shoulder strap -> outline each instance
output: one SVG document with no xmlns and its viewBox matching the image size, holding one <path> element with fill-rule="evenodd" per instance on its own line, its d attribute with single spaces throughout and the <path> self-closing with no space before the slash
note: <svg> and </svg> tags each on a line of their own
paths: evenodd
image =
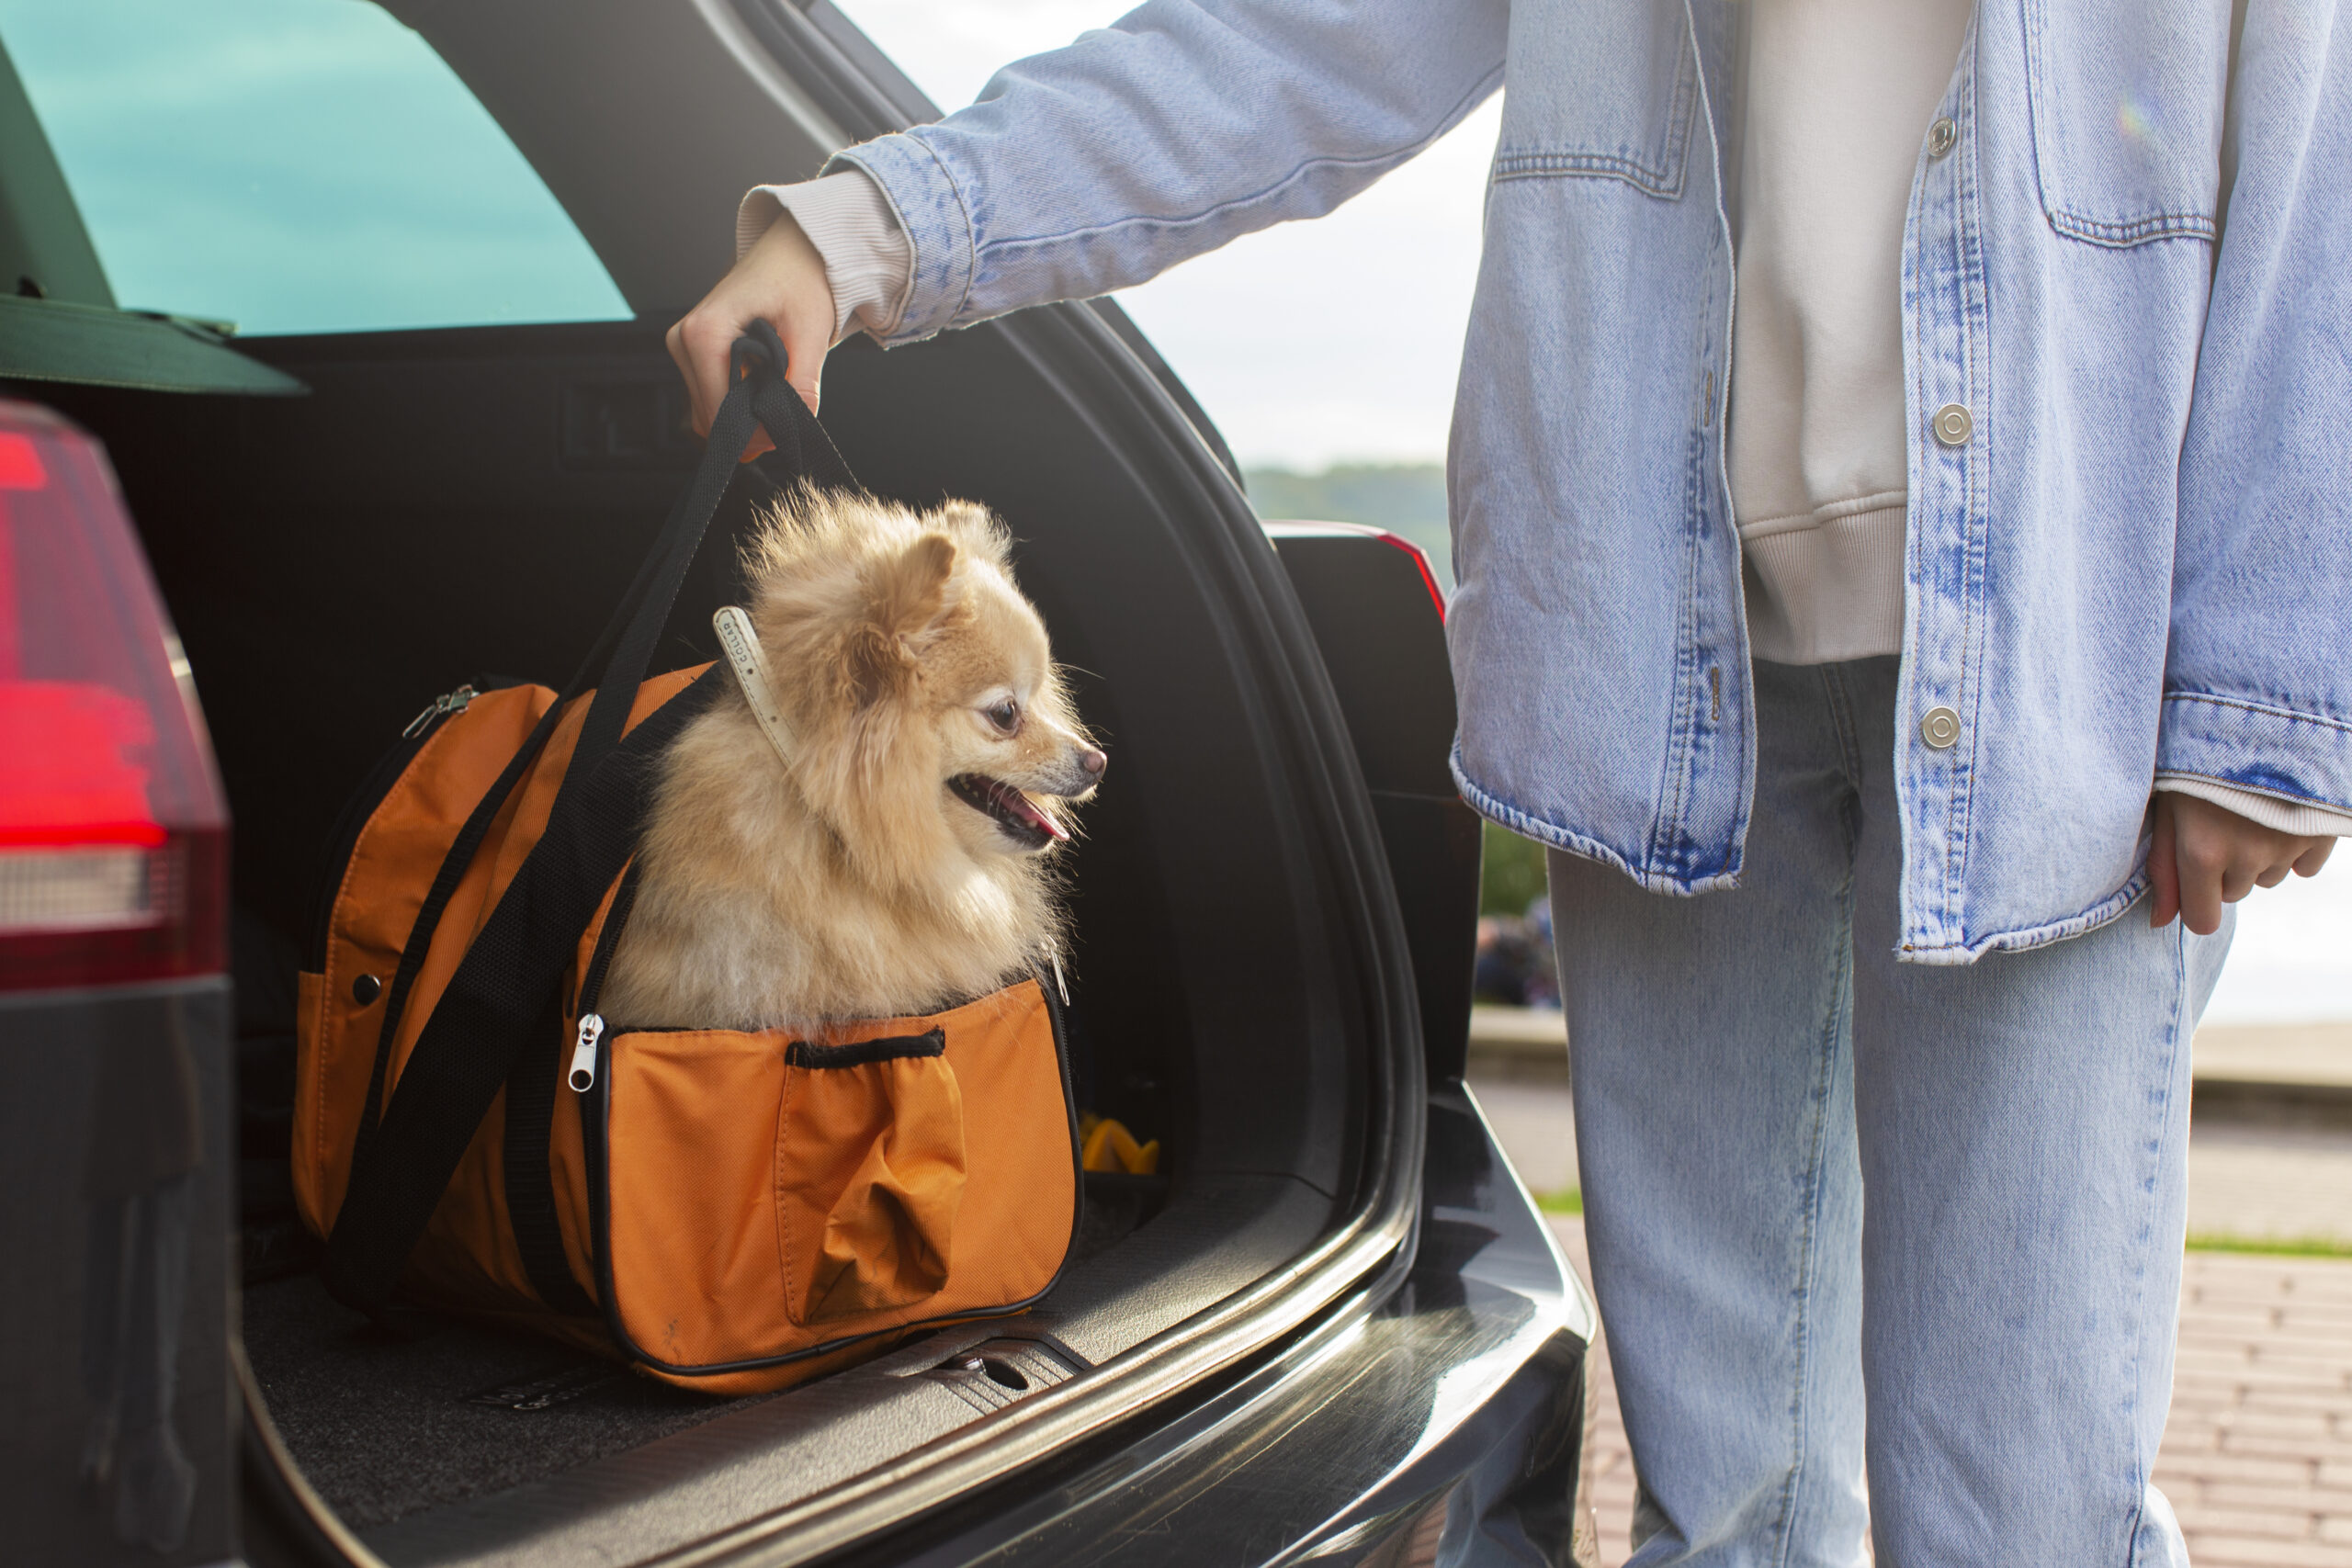
<svg viewBox="0 0 2352 1568">
<path fill-rule="evenodd" d="M 545 1021 L 560 1007 L 560 984 L 579 936 L 636 845 L 649 762 L 720 686 L 718 666 L 622 738 L 622 730 L 675 597 L 756 423 L 764 425 L 786 464 L 817 485 L 855 485 L 830 439 L 784 378 L 785 356 L 772 327 L 757 321 L 731 355 L 736 380 L 720 408 L 693 483 L 662 526 L 641 568 L 582 668 L 469 818 L 439 870 L 402 953 L 385 1011 L 343 1203 L 325 1251 L 325 1281 L 337 1299 L 381 1319 L 409 1254 L 497 1093 L 533 1055 L 529 1043 L 554 1029 Z M 388 1104 L 382 1100 L 390 1050 L 410 990 L 450 896 L 495 816 L 550 734 L 558 714 L 593 683 L 595 692 L 546 829 L 478 934 L 421 1033 Z M 549 1227 L 537 1224 L 535 1200 L 517 1219 L 535 1290 L 559 1311 L 587 1307 Z M 549 1102 L 526 1138 L 544 1159 Z"/>
</svg>

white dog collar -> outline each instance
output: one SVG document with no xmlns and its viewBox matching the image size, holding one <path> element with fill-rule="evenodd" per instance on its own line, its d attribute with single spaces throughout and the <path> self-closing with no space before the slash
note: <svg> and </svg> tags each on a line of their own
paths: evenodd
<svg viewBox="0 0 2352 1568">
<path fill-rule="evenodd" d="M 788 764 L 794 760 L 790 731 L 776 703 L 767 675 L 766 663 L 748 614 L 741 606 L 729 605 L 718 609 L 713 617 L 714 629 L 738 684 L 756 721 L 781 759 Z"/>
</svg>

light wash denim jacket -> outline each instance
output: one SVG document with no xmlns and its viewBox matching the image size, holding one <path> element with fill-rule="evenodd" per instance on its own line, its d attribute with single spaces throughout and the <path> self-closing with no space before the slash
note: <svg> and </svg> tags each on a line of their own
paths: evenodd
<svg viewBox="0 0 2352 1568">
<path fill-rule="evenodd" d="M 1923 133 L 1902 258 L 1909 450 L 1908 587 L 1896 764 L 1905 829 L 1900 941 L 1911 960 L 1951 964 L 2075 935 L 2120 914 L 2145 886 L 2143 817 L 2157 773 L 2188 775 L 2343 812 L 2352 802 L 2352 5 L 2232 0 L 1984 0 L 1939 113 L 1957 123 L 1948 152 Z M 1472 805 L 1519 832 L 1617 866 L 1655 890 L 1687 893 L 1731 885 L 1741 869 L 1756 754 L 1740 559 L 1726 472 L 1723 390 L 1729 385 L 1741 5 L 1716 0 L 1153 0 L 1115 26 L 1003 71 L 967 110 L 841 154 L 878 182 L 913 242 L 913 277 L 895 344 L 1036 302 L 1114 290 L 1257 227 L 1329 211 L 1508 85 L 1449 459 L 1456 578 L 1449 630 L 1461 716 L 1453 772 Z"/>
</svg>

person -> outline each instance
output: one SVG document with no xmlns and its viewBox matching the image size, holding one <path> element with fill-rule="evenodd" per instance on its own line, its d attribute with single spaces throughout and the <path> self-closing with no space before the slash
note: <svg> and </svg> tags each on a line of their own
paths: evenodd
<svg viewBox="0 0 2352 1568">
<path fill-rule="evenodd" d="M 2234 899 L 2318 866 L 2352 821 L 2352 17 L 2327 0 L 2155 0 L 2144 6 L 1852 0 L 1153 0 L 1113 27 L 1003 70 L 967 109 L 842 152 L 817 181 L 754 190 L 739 212 L 740 261 L 669 340 L 705 425 L 724 386 L 726 345 L 755 316 L 775 323 L 812 407 L 827 346 L 850 329 L 898 345 L 1037 302 L 1105 293 L 1271 222 L 1321 215 L 1427 145 L 1508 80 L 1449 457 L 1458 786 L 1480 813 L 1547 845 L 1593 1276 L 1639 1481 L 1634 1564 L 1809 1563 L 1993 1564 L 2186 1562 L 2178 1521 L 2149 1479 L 2167 1407 L 2184 1226 L 2190 1034 L 2226 952 Z"/>
</svg>

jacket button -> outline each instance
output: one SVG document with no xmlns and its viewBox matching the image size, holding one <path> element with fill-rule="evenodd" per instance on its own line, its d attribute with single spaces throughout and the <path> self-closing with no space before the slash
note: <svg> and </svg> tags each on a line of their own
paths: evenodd
<svg viewBox="0 0 2352 1568">
<path fill-rule="evenodd" d="M 351 992 L 354 1002 L 362 1007 L 369 1005 L 380 995 L 383 987 L 380 979 L 371 974 L 363 973 L 355 977 L 351 987 Z"/>
<path fill-rule="evenodd" d="M 1959 447 L 1967 445 L 1973 433 L 1973 417 L 1968 408 L 1956 402 L 1941 407 L 1933 417 L 1931 423 L 1936 439 L 1948 447 Z"/>
<path fill-rule="evenodd" d="M 1952 707 L 1940 705 L 1931 709 L 1923 716 L 1920 726 L 1921 738 L 1929 748 L 1939 750 L 1951 748 L 1959 739 L 1961 728 L 1960 716 Z"/>
<path fill-rule="evenodd" d="M 1957 123 L 1949 116 L 1936 118 L 1929 129 L 1927 144 L 1928 153 L 1930 159 L 1940 159 L 1950 152 L 1957 140 Z"/>
</svg>

